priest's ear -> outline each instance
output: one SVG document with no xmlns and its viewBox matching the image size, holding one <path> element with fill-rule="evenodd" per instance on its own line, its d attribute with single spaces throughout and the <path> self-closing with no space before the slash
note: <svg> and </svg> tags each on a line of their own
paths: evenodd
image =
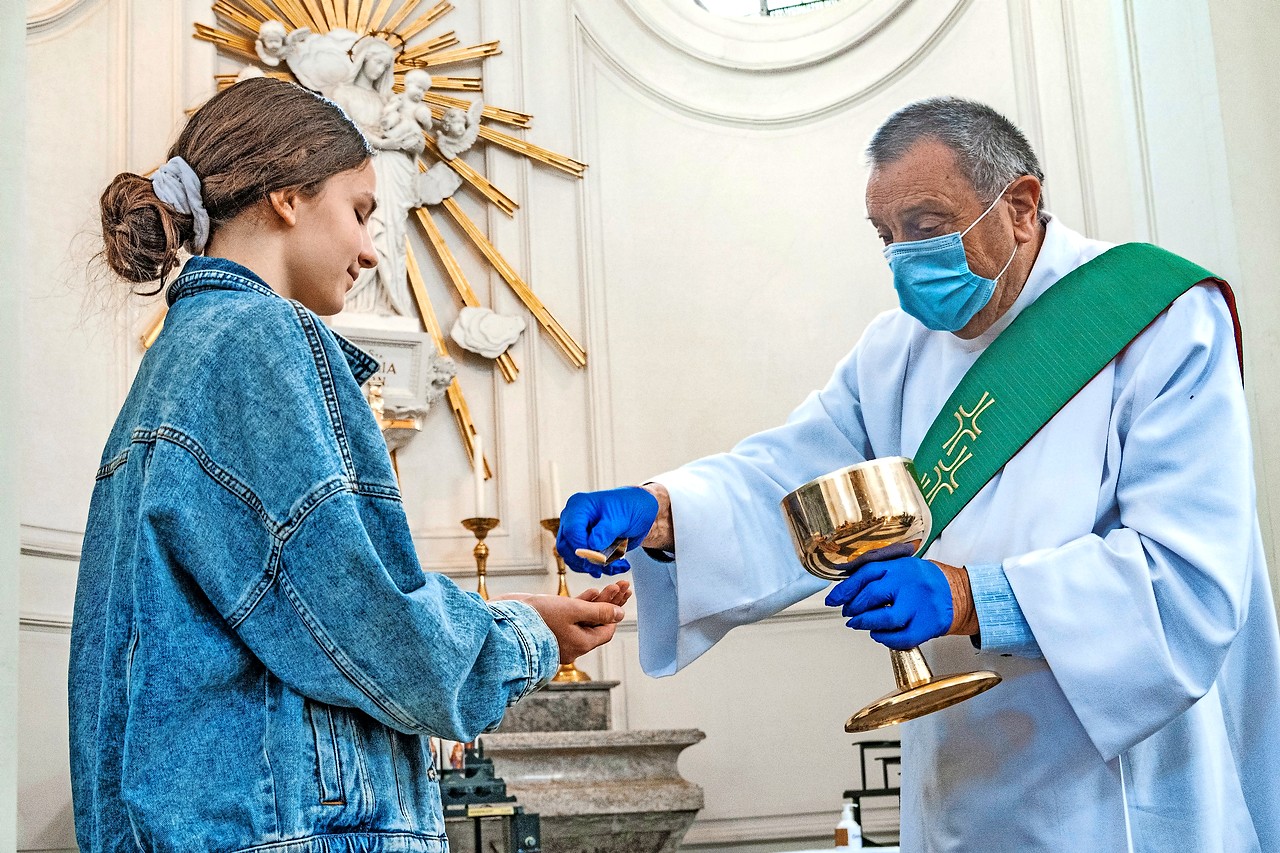
<svg viewBox="0 0 1280 853">
<path fill-rule="evenodd" d="M 1012 183 L 1005 193 L 1013 209 L 1015 238 L 1021 243 L 1029 242 L 1035 239 L 1039 229 L 1039 206 L 1042 188 L 1041 181 L 1032 175 L 1023 175 Z"/>
</svg>

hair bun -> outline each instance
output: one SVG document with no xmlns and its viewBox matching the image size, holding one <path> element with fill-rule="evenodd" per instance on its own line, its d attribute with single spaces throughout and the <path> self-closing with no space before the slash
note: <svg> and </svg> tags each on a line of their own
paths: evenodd
<svg viewBox="0 0 1280 853">
<path fill-rule="evenodd" d="M 162 203 L 156 196 L 150 179 L 131 173 L 122 173 L 115 177 L 100 198 L 100 208 L 105 262 L 120 278 L 133 283 L 162 282 L 177 263 L 179 248 L 194 237 L 194 222 L 192 216 L 177 211 Z"/>
</svg>

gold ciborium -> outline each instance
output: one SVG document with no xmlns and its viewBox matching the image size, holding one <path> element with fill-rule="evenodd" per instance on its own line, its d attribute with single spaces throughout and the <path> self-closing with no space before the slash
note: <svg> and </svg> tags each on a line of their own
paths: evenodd
<svg viewBox="0 0 1280 853">
<path fill-rule="evenodd" d="M 932 517 L 918 485 L 911 460 L 902 457 L 888 457 L 865 462 L 824 475 L 787 494 L 781 504 L 798 556 L 808 572 L 824 580 L 838 581 L 850 576 L 857 567 L 873 560 L 916 555 L 929 536 Z M 855 713 L 845 724 L 846 733 L 868 731 L 922 716 L 968 699 L 1000 683 L 1001 677 L 988 670 L 934 678 L 919 648 L 904 651 L 890 650 L 897 689 Z"/>
</svg>

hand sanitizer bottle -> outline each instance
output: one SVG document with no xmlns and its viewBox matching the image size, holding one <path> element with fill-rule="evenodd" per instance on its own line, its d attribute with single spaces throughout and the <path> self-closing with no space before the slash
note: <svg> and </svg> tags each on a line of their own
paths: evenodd
<svg viewBox="0 0 1280 853">
<path fill-rule="evenodd" d="M 846 803 L 843 807 L 841 819 L 835 830 L 835 850 L 850 851 L 863 849 L 861 828 L 854 818 L 852 803 Z"/>
</svg>

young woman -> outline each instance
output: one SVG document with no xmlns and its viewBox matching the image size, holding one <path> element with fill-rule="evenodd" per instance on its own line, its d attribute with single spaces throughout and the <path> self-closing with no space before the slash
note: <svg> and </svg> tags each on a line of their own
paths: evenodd
<svg viewBox="0 0 1280 853">
<path fill-rule="evenodd" d="M 162 285 L 184 243 L 196 253 L 169 286 L 167 324 L 142 364 L 106 446 L 92 501 L 77 589 L 70 676 L 72 777 L 78 842 L 82 851 L 406 851 L 440 853 L 446 844 L 429 734 L 466 742 L 501 720 L 505 707 L 548 680 L 559 666 L 611 638 L 630 590 L 617 585 L 573 599 L 531 595 L 487 604 L 419 566 L 383 439 L 360 390 L 376 363 L 316 319 L 337 312 L 360 270 L 377 263 L 365 225 L 376 203 L 369 145 L 340 108 L 302 88 L 271 79 L 250 79 L 217 95 L 192 117 L 154 179 L 119 174 L 101 198 L 106 262 L 128 283 Z"/>
</svg>

